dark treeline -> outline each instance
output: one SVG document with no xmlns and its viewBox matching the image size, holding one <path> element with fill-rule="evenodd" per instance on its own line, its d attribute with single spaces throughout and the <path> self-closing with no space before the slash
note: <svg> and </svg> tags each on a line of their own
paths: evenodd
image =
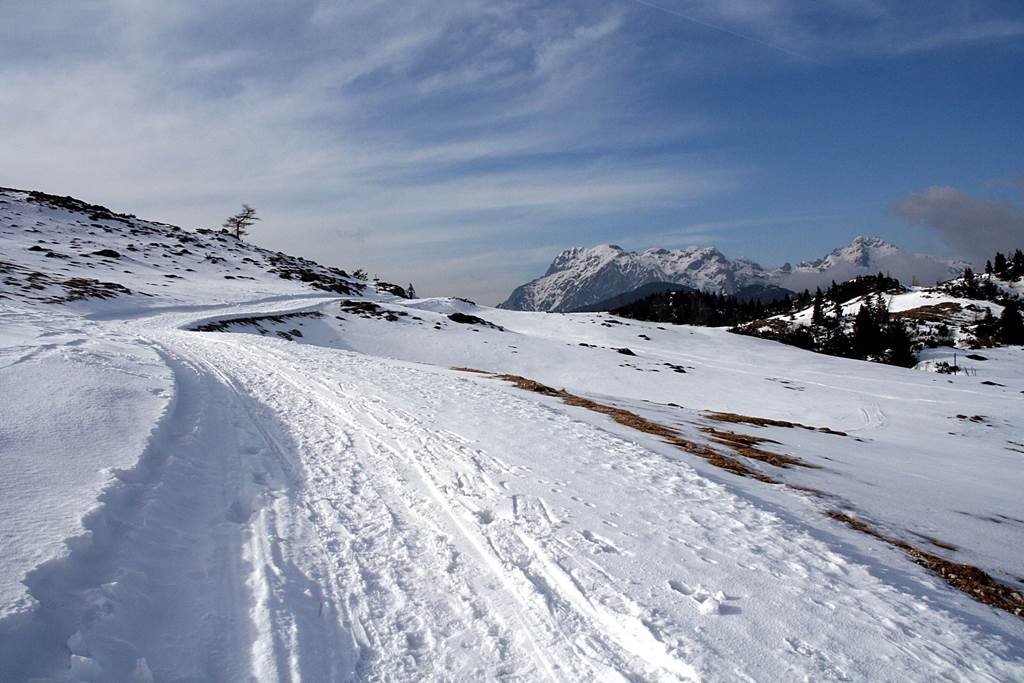
<svg viewBox="0 0 1024 683">
<path fill-rule="evenodd" d="M 889 314 L 886 295 L 905 291 L 898 280 L 881 274 L 862 276 L 843 283 L 832 282 L 825 290 L 818 288 L 813 294 L 808 290 L 774 302 L 744 301 L 732 296 L 696 291 L 665 292 L 653 295 L 613 311 L 618 316 L 657 322 L 711 326 L 731 326 L 735 332 L 768 338 L 811 350 L 832 355 L 878 361 L 905 366 L 914 365 L 915 359 L 913 341 L 903 322 Z M 793 315 L 808 308 L 812 310 L 811 325 L 798 325 L 776 320 L 760 324 L 775 315 Z M 844 314 L 842 303 L 859 297 L 864 297 L 864 303 L 856 315 Z"/>
<path fill-rule="evenodd" d="M 615 315 L 647 321 L 708 326 L 730 326 L 733 332 L 770 339 L 829 355 L 879 362 L 908 367 L 916 363 L 916 350 L 922 345 L 903 316 L 890 314 L 888 296 L 907 291 L 897 279 L 881 274 L 863 276 L 811 292 L 807 290 L 774 302 L 744 301 L 732 296 L 696 291 L 662 292 L 612 311 Z M 952 294 L 996 301 L 1005 307 L 998 319 L 990 313 L 977 322 L 975 335 L 980 345 L 1024 344 L 1024 322 L 1017 302 L 992 282 L 993 278 L 1013 280 L 1024 274 L 1024 255 L 1018 250 L 1012 258 L 1000 257 L 992 267 L 991 278 L 978 277 L 969 271 L 943 287 Z M 796 323 L 793 316 L 809 308 L 811 313 L 810 325 Z M 844 311 L 843 304 L 859 298 L 862 302 L 854 314 Z M 991 296 L 981 296 L 990 290 L 997 292 Z"/>
<path fill-rule="evenodd" d="M 1011 282 L 1024 277 L 1024 252 L 1018 248 L 1010 257 L 997 251 L 994 259 L 986 262 L 984 271 L 986 277 L 980 277 L 969 268 L 964 271 L 963 277 L 945 284 L 944 289 L 954 295 L 968 298 L 992 301 L 1001 305 L 1006 305 L 1012 301 L 1013 297 L 997 284 L 997 281 Z"/>
<path fill-rule="evenodd" d="M 791 311 L 795 303 L 788 295 L 782 299 L 774 302 L 744 301 L 733 296 L 693 290 L 683 290 L 657 293 L 612 311 L 614 315 L 646 321 L 707 326 L 731 326 Z"/>
<path fill-rule="evenodd" d="M 1024 344 L 1024 322 L 1017 297 L 998 285 L 998 281 L 1011 282 L 1024 278 L 1024 252 L 1017 248 L 1010 257 L 998 251 L 994 258 L 986 262 L 983 276 L 978 276 L 970 269 L 965 269 L 963 277 L 945 284 L 944 289 L 952 294 L 968 298 L 991 301 L 1004 306 L 1001 315 L 997 318 L 988 311 L 975 327 L 975 336 L 979 343 L 986 346 L 1000 344 Z"/>
<path fill-rule="evenodd" d="M 991 310 L 986 310 L 986 314 L 977 324 L 975 328 L 975 336 L 981 345 L 988 346 L 999 344 L 1013 345 L 1024 344 L 1024 318 L 1021 313 L 1019 304 L 1015 300 L 1009 299 L 1004 302 L 1003 311 L 998 318 L 992 315 Z"/>
<path fill-rule="evenodd" d="M 692 290 L 660 292 L 611 311 L 614 315 L 647 321 L 706 326 L 735 326 L 777 315 L 791 313 L 808 308 L 813 303 L 817 311 L 826 301 L 841 302 L 878 292 L 896 293 L 903 290 L 899 280 L 880 274 L 871 276 L 863 276 L 841 283 L 833 282 L 824 292 L 820 288 L 813 294 L 808 290 L 774 301 L 743 300 L 735 296 Z"/>
<path fill-rule="evenodd" d="M 879 274 L 871 276 L 860 276 L 842 283 L 837 284 L 834 280 L 824 293 L 825 299 L 835 302 L 844 302 L 859 297 L 866 296 L 871 294 L 886 293 L 892 294 L 906 291 L 898 279 Z"/>
<path fill-rule="evenodd" d="M 994 261 L 986 261 L 985 273 L 1002 280 L 1011 281 L 1024 277 L 1024 252 L 1020 249 L 1016 249 L 1013 255 L 1009 257 L 999 252 L 995 254 Z"/>
<path fill-rule="evenodd" d="M 892 294 L 906 291 L 898 279 L 887 276 L 880 272 L 876 275 L 859 276 L 841 283 L 832 282 L 823 292 L 819 287 L 813 295 L 806 289 L 794 297 L 792 307 L 794 312 L 808 308 L 813 303 L 818 307 L 823 306 L 826 301 L 837 302 L 841 303 L 855 298 L 877 293 L 888 293 Z"/>
<path fill-rule="evenodd" d="M 886 292 L 882 290 L 864 296 L 860 306 L 855 314 L 844 314 L 840 306 L 835 304 L 835 315 L 824 314 L 816 325 L 812 322 L 810 330 L 816 341 L 816 350 L 836 356 L 881 362 L 906 367 L 916 364 L 915 343 L 903 320 L 890 314 Z"/>
</svg>

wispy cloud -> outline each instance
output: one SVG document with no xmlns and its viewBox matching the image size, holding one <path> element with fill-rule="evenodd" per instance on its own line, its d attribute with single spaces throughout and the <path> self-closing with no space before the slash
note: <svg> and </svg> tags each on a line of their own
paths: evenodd
<svg viewBox="0 0 1024 683">
<path fill-rule="evenodd" d="M 136 2 L 132 0 L 90 0 L 68 3 L 11 0 L 0 4 L 0 125 L 4 134 L 0 183 L 74 194 L 155 218 L 187 225 L 216 224 L 242 201 L 251 202 L 266 217 L 254 240 L 350 267 L 365 265 L 396 279 L 413 279 L 421 292 L 458 292 L 479 255 L 514 251 L 542 261 L 538 248 L 563 245 L 599 223 L 607 228 L 591 242 L 620 233 L 659 235 L 679 219 L 664 216 L 737 191 L 751 174 L 753 165 L 718 140 L 734 122 L 724 113 L 688 101 L 703 86 L 698 66 L 717 62 L 719 54 L 754 65 L 770 58 L 791 64 L 790 52 L 816 60 L 840 54 L 934 49 L 963 40 L 1006 39 L 1016 35 L 1015 16 L 981 3 L 956 0 L 944 17 L 915 22 L 927 13 L 880 0 L 829 0 L 812 6 L 792 0 L 665 0 L 635 1 L 447 0 L 430 3 L 376 0 L 354 3 L 314 0 Z M 521 270 L 489 262 L 489 281 L 511 286 Z M 689 234 L 707 240 L 722 231 L 710 228 Z M 424 254 L 445 264 L 443 269 L 426 266 Z"/>
<path fill-rule="evenodd" d="M 781 44 L 759 37 L 755 34 L 744 33 L 723 24 L 715 23 L 707 19 L 702 19 L 696 14 L 686 11 L 680 7 L 671 6 L 650 0 L 631 0 L 643 6 L 681 19 L 707 29 L 762 46 L 802 60 L 808 59 L 807 55 L 799 53 Z M 695 9 L 702 14 L 722 15 L 723 21 L 737 18 L 729 16 L 729 6 L 726 2 L 718 5 L 717 11 L 715 5 L 702 5 Z M 767 16 L 773 13 L 762 11 L 769 8 L 766 5 L 760 5 L 757 20 L 762 23 Z M 750 21 L 743 21 L 737 22 L 731 21 L 728 23 L 739 23 L 743 25 L 749 25 Z M 683 3 L 684 6 L 693 3 Z"/>
<path fill-rule="evenodd" d="M 816 62 L 851 56 L 869 57 L 931 51 L 963 44 L 1021 38 L 1024 34 L 1024 9 L 1019 4 L 995 0 L 948 0 L 939 7 L 932 3 L 907 0 L 826 0 L 814 3 L 795 0 L 629 0 L 654 10 L 675 16 L 713 31 L 724 33 L 800 60 Z"/>
<path fill-rule="evenodd" d="M 46 42 L 48 51 L 0 50 L 3 89 L 0 122 L 10 142 L 4 153 L 19 162 L 5 182 L 79 194 L 182 224 L 210 224 L 240 201 L 252 202 L 278 230 L 255 238 L 272 246 L 314 250 L 318 257 L 341 263 L 380 262 L 410 271 L 390 276 L 427 279 L 420 291 L 446 288 L 451 279 L 434 279 L 416 258 L 418 247 L 447 244 L 469 265 L 476 250 L 509 241 L 508 229 L 543 231 L 562 221 L 656 206 L 680 206 L 730 187 L 731 169 L 673 155 L 672 145 L 710 127 L 697 116 L 681 116 L 658 127 L 630 125 L 628 97 L 619 80 L 631 50 L 623 50 L 625 11 L 622 6 L 473 0 L 459 3 L 264 3 L 255 11 L 245 4 L 92 2 L 64 8 L 16 3 L 0 10 L 1 23 L 22 29 L 24 46 Z M 351 244 L 336 237 L 359 236 Z"/>
<path fill-rule="evenodd" d="M 793 226 L 818 221 L 833 217 L 827 213 L 817 212 L 815 213 L 796 213 L 773 216 L 765 216 L 754 218 L 742 218 L 696 223 L 682 226 L 673 230 L 645 236 L 648 243 L 666 247 L 682 247 L 707 244 L 719 245 L 736 241 L 735 234 L 740 230 L 748 232 L 752 229 L 760 230 L 781 227 L 792 228 Z M 738 253 L 734 256 L 747 256 L 747 254 Z"/>
</svg>

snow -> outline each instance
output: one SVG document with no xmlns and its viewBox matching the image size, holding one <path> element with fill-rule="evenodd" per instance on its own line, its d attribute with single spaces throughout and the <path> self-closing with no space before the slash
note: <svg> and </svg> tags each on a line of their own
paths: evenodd
<svg viewBox="0 0 1024 683">
<path fill-rule="evenodd" d="M 313 290 L 293 273 L 290 279 L 283 276 L 297 269 L 355 288 L 363 286 L 338 271 L 327 269 L 312 262 L 254 247 L 225 233 L 208 230 L 201 232 L 110 214 L 86 214 L 44 201 L 29 201 L 25 193 L 0 190 L 0 275 L 4 294 L 12 300 L 33 305 L 72 297 L 75 291 L 66 285 L 66 280 L 94 280 L 128 288 L 132 292 L 104 299 L 69 300 L 64 308 L 68 312 L 78 312 L 91 320 L 103 317 L 122 318 L 161 310 L 211 308 L 242 302 L 272 301 L 313 295 Z M 117 256 L 100 255 L 107 250 Z"/>
<path fill-rule="evenodd" d="M 466 367 L 521 375 L 621 405 L 662 422 L 700 420 L 702 410 L 738 413 L 828 427 L 852 434 L 865 441 L 843 440 L 798 430 L 767 428 L 764 435 L 782 441 L 789 451 L 827 469 L 772 472 L 799 485 L 824 488 L 886 525 L 952 543 L 960 548 L 957 557 L 997 572 L 1009 572 L 1021 559 L 1015 545 L 1022 540 L 1017 525 L 977 524 L 995 514 L 1016 515 L 1019 457 L 1010 441 L 1019 441 L 1024 374 L 995 352 L 991 363 L 969 362 L 979 375 L 953 378 L 820 355 L 714 329 L 617 320 L 598 314 L 557 314 L 510 312 L 440 299 L 409 303 L 423 321 L 402 318 L 399 322 L 353 317 L 327 306 L 324 319 L 297 323 L 304 334 L 299 342 L 436 365 Z M 444 317 L 454 309 L 506 327 L 506 333 L 480 327 L 473 333 Z M 978 441 L 977 430 L 954 416 L 965 413 L 986 415 L 993 438 Z M 615 349 L 628 347 L 638 356 L 626 358 Z M 685 366 L 686 374 L 675 373 L 666 363 Z M 1008 360 L 1020 354 L 1016 349 L 1002 352 Z M 895 508 L 891 502 L 906 495 L 908 501 Z M 993 475 L 978 479 L 977 467 Z M 982 381 L 995 381 L 1006 386 L 983 386 Z M 921 469 L 940 472 L 922 478 Z M 405 306 L 395 303 L 387 307 L 398 311 Z M 581 341 L 599 348 L 579 347 Z"/>
<path fill-rule="evenodd" d="M 928 285 L 958 276 L 970 264 L 957 260 L 946 260 L 927 255 L 909 253 L 877 237 L 859 236 L 848 245 L 834 250 L 823 258 L 808 262 L 803 262 L 794 267 L 777 269 L 772 275 L 776 284 L 794 291 L 813 290 L 819 286 L 823 288 L 831 281 L 843 282 L 858 276 L 882 274 L 899 279 L 909 286 L 915 279 Z"/>
<path fill-rule="evenodd" d="M 654 282 L 670 282 L 702 290 L 731 294 L 748 285 L 774 285 L 797 292 L 825 285 L 832 281 L 842 282 L 857 276 L 872 275 L 882 272 L 910 283 L 914 278 L 930 283 L 957 277 L 968 264 L 919 254 L 911 254 L 878 238 L 861 236 L 854 239 L 850 244 L 814 261 L 768 269 L 747 258 L 729 259 L 714 247 L 694 247 L 676 250 L 650 249 L 641 252 L 627 252 L 616 245 L 599 245 L 591 248 L 573 247 L 557 255 L 545 275 L 517 288 L 500 307 L 516 310 L 572 311 L 581 309 Z"/>
<path fill-rule="evenodd" d="M 20 581 L 31 569 L 62 553 L 65 539 L 80 529 L 80 521 L 96 504 L 97 492 L 116 478 L 116 470 L 133 468 L 154 426 L 174 395 L 171 374 L 152 348 L 117 335 L 95 336 L 83 322 L 16 311 L 5 311 L 0 336 L 0 383 L 3 387 L 3 423 L 0 429 L 0 450 L 3 454 L 4 495 L 0 496 L 0 545 L 5 549 L 5 571 L 0 574 L 0 620 L 25 608 L 28 597 Z"/>
<path fill-rule="evenodd" d="M 934 332 L 936 327 L 941 324 L 947 328 L 947 336 L 959 349 L 970 348 L 977 343 L 972 327 L 984 317 L 986 308 L 996 319 L 1002 314 L 1003 306 L 987 300 L 971 299 L 952 295 L 938 287 L 911 287 L 907 291 L 883 295 L 883 300 L 891 313 L 928 313 L 924 319 L 904 318 L 911 325 L 911 335 L 921 339 Z M 797 326 L 810 326 L 813 319 L 813 305 L 792 314 L 779 314 L 770 318 Z M 841 304 L 844 316 L 855 316 L 865 301 L 865 297 L 855 297 Z M 831 302 L 826 302 L 825 315 L 832 315 Z M 917 366 L 921 369 L 931 368 L 931 364 Z"/>
<path fill-rule="evenodd" d="M 265 253 L 233 242 L 193 244 L 176 265 L 166 255 L 177 234 L 154 224 L 146 242 L 159 244 L 125 268 L 78 258 L 57 261 L 26 249 L 37 240 L 94 242 L 76 251 L 124 247 L 123 231 L 89 235 L 75 214 L 37 207 L 8 192 L 0 206 L 0 259 L 51 274 L 61 267 L 149 294 L 45 304 L 17 285 L 0 286 L 0 497 L 0 671 L 4 680 L 618 680 L 1012 680 L 1024 677 L 1024 645 L 1019 618 L 974 602 L 888 544 L 832 521 L 822 512 L 838 507 L 946 558 L 976 565 L 1018 587 L 1024 541 L 1021 348 L 985 350 L 976 375 L 950 377 L 822 356 L 716 329 L 664 326 L 586 314 L 526 313 L 481 307 L 458 299 L 401 300 L 368 287 L 363 297 L 317 291 L 269 272 Z M 522 375 L 653 419 L 705 444 L 711 409 L 830 427 L 850 436 L 776 426 L 717 425 L 778 441 L 764 446 L 822 467 L 782 469 L 751 461 L 750 465 L 788 485 L 771 485 L 725 472 L 660 440 L 590 411 L 455 366 Z M 155 288 L 153 275 L 178 265 L 183 278 Z M 197 325 L 239 318 L 226 332 L 195 332 Z M 505 328 L 456 323 L 451 313 L 470 314 Z M 229 266 L 204 257 L 236 247 Z M 225 267 L 255 280 L 224 283 Z M 827 499 L 800 492 L 789 485 L 820 489 Z M 956 549 L 928 545 L 931 537 Z"/>
<path fill-rule="evenodd" d="M 555 258 L 544 276 L 516 289 L 501 307 L 522 310 L 568 311 L 594 304 L 652 282 L 671 282 L 714 291 L 735 292 L 739 285 L 760 281 L 763 272 L 757 264 L 744 259 L 730 260 L 715 248 L 691 248 L 679 250 L 651 249 L 641 252 L 627 252 L 615 245 L 599 245 L 591 248 L 575 247 L 564 251 Z"/>
</svg>

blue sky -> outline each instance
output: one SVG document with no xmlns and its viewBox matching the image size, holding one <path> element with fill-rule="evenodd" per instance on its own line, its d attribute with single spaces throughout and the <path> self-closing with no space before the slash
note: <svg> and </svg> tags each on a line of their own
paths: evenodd
<svg viewBox="0 0 1024 683">
<path fill-rule="evenodd" d="M 421 294 L 455 294 L 495 304 L 515 286 L 541 273 L 563 247 L 611 242 L 630 248 L 715 245 L 731 256 L 749 256 L 769 265 L 814 258 L 860 234 L 877 234 L 913 250 L 978 259 L 992 249 L 1024 246 L 1024 5 L 1018 1 L 752 0 L 599 0 L 552 2 L 521 0 L 179 2 L 6 0 L 0 7 L 0 184 L 68 194 L 183 226 L 215 226 L 246 201 L 263 216 L 252 241 L 416 286 Z"/>
</svg>

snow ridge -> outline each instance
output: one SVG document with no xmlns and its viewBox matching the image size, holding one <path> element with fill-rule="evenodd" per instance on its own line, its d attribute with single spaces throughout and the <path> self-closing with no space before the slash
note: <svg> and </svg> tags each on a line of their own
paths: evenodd
<svg viewBox="0 0 1024 683">
<path fill-rule="evenodd" d="M 600 245 L 591 248 L 573 247 L 556 256 L 544 276 L 517 288 L 500 307 L 515 310 L 573 311 L 633 290 L 646 284 L 662 281 L 729 295 L 749 285 L 773 285 L 795 291 L 827 284 L 833 280 L 842 282 L 856 276 L 884 272 L 901 279 L 934 282 L 956 277 L 967 264 L 918 254 L 910 254 L 879 238 L 862 236 L 817 260 L 767 269 L 756 262 L 742 257 L 731 260 L 714 247 L 692 247 L 678 250 L 650 249 L 640 252 L 628 252 L 615 245 Z"/>
<path fill-rule="evenodd" d="M 71 303 L 97 299 L 107 302 L 100 308 L 112 314 L 199 303 L 207 305 L 252 300 L 261 294 L 268 297 L 314 292 L 357 295 L 361 293 L 406 296 L 403 289 L 387 283 L 358 281 L 343 270 L 263 248 L 238 239 L 224 231 L 204 229 L 190 230 L 121 214 L 68 197 L 0 188 L 0 296 L 24 303 Z"/>
</svg>

